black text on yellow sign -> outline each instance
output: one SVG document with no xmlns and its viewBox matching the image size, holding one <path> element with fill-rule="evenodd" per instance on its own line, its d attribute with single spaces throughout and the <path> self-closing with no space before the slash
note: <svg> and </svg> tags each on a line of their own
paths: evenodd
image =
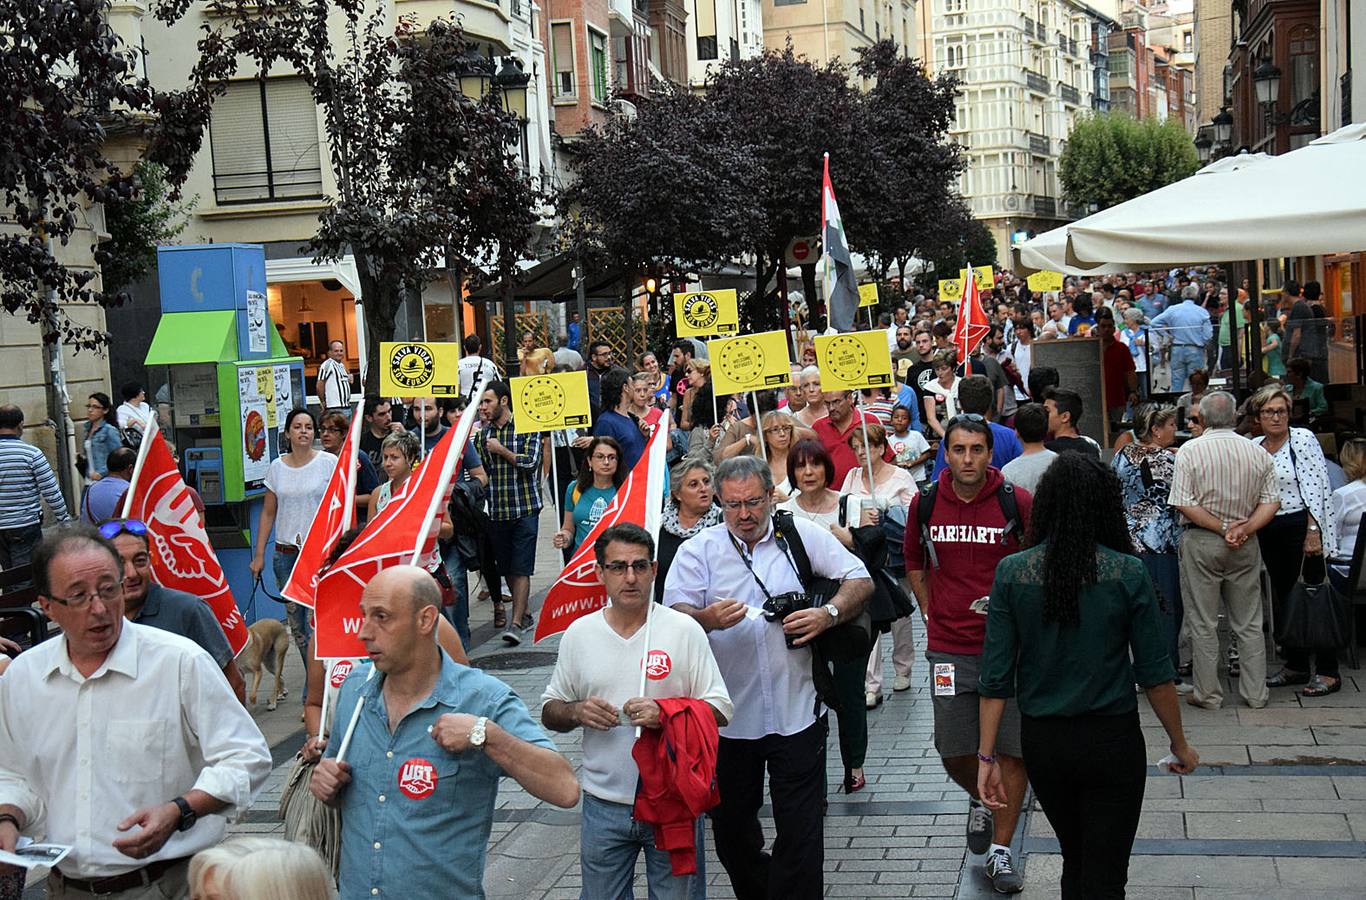
<svg viewBox="0 0 1366 900">
<path fill-rule="evenodd" d="M 715 339 L 708 343 L 713 387 L 717 394 L 731 394 L 789 385 L 791 381 L 791 365 L 787 336 L 782 330 L 757 334 Z"/>
<path fill-rule="evenodd" d="M 891 387 L 893 383 L 892 365 L 885 330 L 875 330 L 816 337 L 814 343 L 821 375 L 821 388 L 828 391 L 859 390 L 876 387 Z"/>
<path fill-rule="evenodd" d="M 700 337 L 738 332 L 738 295 L 735 289 L 679 293 L 674 295 L 676 333 L 678 337 Z"/>
<path fill-rule="evenodd" d="M 459 396 L 457 367 L 461 348 L 458 344 L 449 342 L 381 342 L 381 395 L 401 398 Z"/>
<path fill-rule="evenodd" d="M 514 429 L 517 433 L 534 433 L 590 425 L 590 405 L 586 371 L 569 372 L 512 378 L 510 382 L 512 397 Z"/>
</svg>

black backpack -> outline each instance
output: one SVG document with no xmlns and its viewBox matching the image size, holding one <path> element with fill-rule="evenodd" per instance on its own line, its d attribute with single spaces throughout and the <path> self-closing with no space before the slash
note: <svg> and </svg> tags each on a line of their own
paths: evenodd
<svg viewBox="0 0 1366 900">
<path fill-rule="evenodd" d="M 996 494 L 1005 522 L 1005 527 L 1001 536 L 1001 543 L 1005 544 L 1014 533 L 1017 547 L 1022 546 L 1023 536 L 1023 524 L 1019 513 L 1018 502 L 1013 483 L 1006 479 Z M 937 496 L 938 481 L 934 481 L 922 493 L 917 508 L 918 512 L 917 516 L 925 558 L 931 567 L 938 568 L 939 563 L 930 534 L 929 526 Z"/>
</svg>

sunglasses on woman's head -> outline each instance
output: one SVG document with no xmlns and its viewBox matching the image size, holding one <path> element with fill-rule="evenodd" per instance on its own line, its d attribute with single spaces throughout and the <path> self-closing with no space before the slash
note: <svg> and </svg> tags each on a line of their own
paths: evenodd
<svg viewBox="0 0 1366 900">
<path fill-rule="evenodd" d="M 143 522 L 136 519 L 130 518 L 126 519 L 110 519 L 101 524 L 98 528 L 100 535 L 109 541 L 121 534 L 126 533 L 139 537 L 146 537 L 149 527 Z"/>
</svg>

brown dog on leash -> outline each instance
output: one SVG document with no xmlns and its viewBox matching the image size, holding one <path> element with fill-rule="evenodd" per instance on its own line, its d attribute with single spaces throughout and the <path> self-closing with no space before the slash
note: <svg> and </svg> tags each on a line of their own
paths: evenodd
<svg viewBox="0 0 1366 900">
<path fill-rule="evenodd" d="M 283 668 L 290 642 L 289 631 L 281 620 L 271 618 L 261 618 L 249 627 L 249 642 L 237 659 L 239 668 L 246 674 L 254 674 L 248 700 L 253 707 L 257 703 L 258 693 L 264 668 L 275 674 L 274 692 L 266 710 L 275 710 L 279 700 L 287 696 L 282 680 Z"/>
</svg>

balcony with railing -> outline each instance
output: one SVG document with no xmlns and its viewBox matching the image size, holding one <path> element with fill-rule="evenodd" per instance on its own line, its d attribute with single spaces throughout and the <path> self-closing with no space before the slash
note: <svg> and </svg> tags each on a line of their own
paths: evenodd
<svg viewBox="0 0 1366 900">
<path fill-rule="evenodd" d="M 1046 156 L 1049 154 L 1051 147 L 1050 139 L 1045 135 L 1032 132 L 1027 132 L 1030 153 Z"/>
<path fill-rule="evenodd" d="M 1030 70 L 1026 70 L 1026 84 L 1030 90 L 1046 95 L 1051 93 L 1050 83 L 1048 78 L 1040 73 Z"/>
<path fill-rule="evenodd" d="M 1055 218 L 1058 213 L 1058 207 L 1057 200 L 1052 197 L 1034 195 L 1032 199 L 1032 203 L 1034 215 L 1047 218 Z"/>
<path fill-rule="evenodd" d="M 1059 82 L 1059 95 L 1064 102 L 1073 105 L 1080 105 L 1081 97 L 1078 89 L 1065 83 Z"/>
<path fill-rule="evenodd" d="M 1024 28 L 1025 34 L 1031 38 L 1037 38 L 1040 34 L 1041 28 L 1035 20 L 1027 16 L 1024 19 Z"/>
</svg>

